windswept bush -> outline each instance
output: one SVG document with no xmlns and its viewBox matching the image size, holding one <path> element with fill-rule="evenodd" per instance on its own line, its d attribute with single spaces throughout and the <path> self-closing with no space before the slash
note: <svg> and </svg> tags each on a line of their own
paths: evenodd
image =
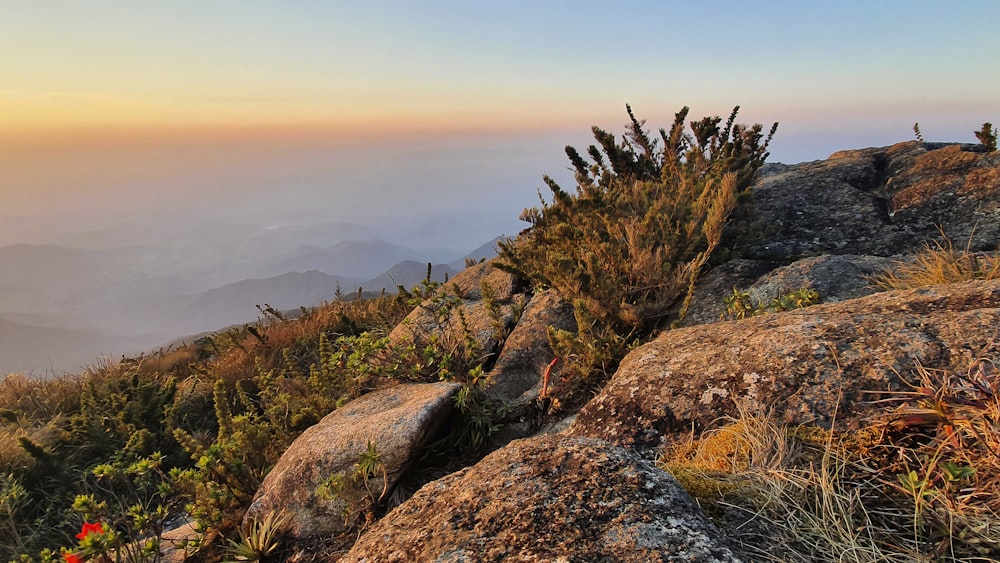
<svg viewBox="0 0 1000 563">
<path fill-rule="evenodd" d="M 542 287 L 551 287 L 574 302 L 580 335 L 553 334 L 557 351 L 574 361 L 567 366 L 582 376 L 610 370 L 635 339 L 663 325 L 671 316 L 682 317 L 695 282 L 713 251 L 719 246 L 727 220 L 768 155 L 766 150 L 778 124 L 765 136 L 761 125 L 736 125 L 737 106 L 723 126 L 720 117 L 708 117 L 690 123 L 690 132 L 685 132 L 686 107 L 676 114 L 673 125 L 653 138 L 627 106 L 630 122 L 622 140 L 595 126 L 592 131 L 598 144 L 587 147 L 588 162 L 573 146 L 565 149 L 575 171 L 576 193 L 567 192 L 548 176 L 544 179 L 552 194 L 552 203 L 541 200 L 541 207 L 526 209 L 521 218 L 532 225 L 514 241 L 500 242 L 500 266 Z"/>
</svg>

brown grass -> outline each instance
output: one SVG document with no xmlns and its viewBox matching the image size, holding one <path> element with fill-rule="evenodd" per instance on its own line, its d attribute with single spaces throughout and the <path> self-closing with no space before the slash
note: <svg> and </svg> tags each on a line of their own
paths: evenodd
<svg viewBox="0 0 1000 563">
<path fill-rule="evenodd" d="M 847 433 L 833 432 L 814 427 L 787 428 L 769 417 L 743 412 L 724 426 L 665 451 L 660 464 L 673 474 L 747 554 L 766 561 L 997 561 L 1000 557 L 1000 348 L 994 341 L 964 374 L 917 369 L 913 375 L 912 390 L 889 397 L 886 406 L 874 416 L 868 428 Z"/>
<path fill-rule="evenodd" d="M 84 376 L 66 376 L 49 379 L 38 379 L 19 374 L 9 374 L 0 381 L 0 411 L 8 410 L 29 421 L 46 421 L 59 415 L 79 410 L 80 393 L 83 387 Z"/>
<path fill-rule="evenodd" d="M 978 280 L 992 280 L 1000 278 L 1000 254 L 991 254 L 971 252 L 968 245 L 963 249 L 956 249 L 948 236 L 943 236 L 943 241 L 932 243 L 925 243 L 925 249 L 911 262 L 901 262 L 891 271 L 873 278 L 873 282 L 880 287 L 890 290 L 908 289 L 927 286 Z"/>
</svg>

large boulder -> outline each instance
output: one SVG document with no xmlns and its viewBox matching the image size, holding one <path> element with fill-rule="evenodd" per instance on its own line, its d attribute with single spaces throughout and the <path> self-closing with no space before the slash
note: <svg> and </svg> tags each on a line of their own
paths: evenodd
<svg viewBox="0 0 1000 563">
<path fill-rule="evenodd" d="M 637 447 L 659 446 L 664 437 L 709 427 L 721 417 L 735 415 L 737 402 L 752 412 L 770 411 L 789 424 L 814 423 L 850 427 L 866 413 L 863 401 L 875 397 L 869 393 L 904 389 L 915 366 L 947 370 L 963 369 L 996 337 L 1000 321 L 1000 279 L 881 293 L 838 303 L 817 305 L 803 309 L 669 331 L 627 355 L 608 385 L 582 409 L 570 433 Z"/>
<path fill-rule="evenodd" d="M 494 367 L 489 375 L 486 391 L 493 398 L 505 401 L 527 402 L 539 396 L 541 378 L 546 368 L 555 356 L 548 339 L 549 328 L 575 332 L 577 328 L 572 304 L 562 298 L 553 290 L 549 289 L 534 296 L 528 303 L 520 319 L 508 337 Z"/>
<path fill-rule="evenodd" d="M 305 538 L 336 534 L 343 531 L 347 520 L 371 503 L 371 490 L 380 493 L 385 486 L 392 487 L 420 449 L 447 419 L 453 407 L 452 397 L 461 386 L 453 383 L 405 384 L 374 391 L 355 400 L 328 415 L 297 438 L 266 477 L 245 516 L 245 522 L 262 519 L 270 513 L 283 511 L 289 515 L 288 529 L 292 537 Z M 351 479 L 360 455 L 367 450 L 372 443 L 380 453 L 385 472 L 369 482 Z M 343 489 L 333 496 L 318 494 L 319 486 L 337 473 L 343 475 Z"/>
<path fill-rule="evenodd" d="M 758 279 L 746 289 L 755 303 L 767 303 L 802 288 L 810 288 L 818 293 L 823 302 L 832 303 L 869 295 L 877 292 L 878 288 L 871 283 L 871 278 L 892 268 L 897 260 L 876 256 L 847 255 L 826 255 L 802 259 L 780 268 L 775 269 Z"/>
<path fill-rule="evenodd" d="M 525 298 L 512 275 L 494 267 L 491 262 L 482 262 L 461 272 L 413 310 L 388 336 L 394 346 L 415 346 L 419 349 L 434 340 L 447 349 L 464 350 L 468 345 L 468 336 L 474 341 L 480 355 L 490 363 L 498 351 L 503 333 L 511 328 L 516 321 L 515 311 L 523 307 Z"/>
<path fill-rule="evenodd" d="M 516 441 L 473 466 L 427 485 L 366 531 L 341 562 L 484 561 L 661 561 L 714 562 L 738 560 L 703 513 L 673 477 L 635 454 L 602 441 L 549 435 Z"/>
<path fill-rule="evenodd" d="M 972 250 L 994 250 L 1000 236 L 1000 152 L 986 153 L 971 145 L 945 145 L 908 142 L 888 147 L 841 151 L 824 160 L 789 166 L 773 165 L 764 168 L 760 177 L 752 187 L 754 209 L 750 220 L 762 236 L 737 241 L 737 252 L 744 258 L 787 262 L 804 257 L 825 254 L 858 254 L 888 256 L 914 253 L 927 240 L 939 237 L 939 229 L 963 245 L 970 241 Z"/>
</svg>

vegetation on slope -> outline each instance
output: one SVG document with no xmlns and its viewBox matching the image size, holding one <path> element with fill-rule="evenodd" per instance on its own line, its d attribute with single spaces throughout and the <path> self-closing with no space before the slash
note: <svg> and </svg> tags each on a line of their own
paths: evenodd
<svg viewBox="0 0 1000 563">
<path fill-rule="evenodd" d="M 552 194 L 552 202 L 525 211 L 521 218 L 532 225 L 515 240 L 500 243 L 501 257 L 499 266 L 531 281 L 538 288 L 553 288 L 574 304 L 579 333 L 555 331 L 549 336 L 558 356 L 569 360 L 563 372 L 578 381 L 597 383 L 612 373 L 628 349 L 673 318 L 682 318 L 699 273 L 719 246 L 730 215 L 746 193 L 754 175 L 768 156 L 767 147 L 778 126 L 776 122 L 765 137 L 762 125 L 745 126 L 736 124 L 737 106 L 723 125 L 720 117 L 708 117 L 690 123 L 690 132 L 686 132 L 687 107 L 678 112 L 671 127 L 652 136 L 628 107 L 627 134 L 619 141 L 614 135 L 594 126 L 593 133 L 597 144 L 587 147 L 588 162 L 573 146 L 565 149 L 575 171 L 576 193 L 567 192 L 549 177 L 544 178 Z"/>
</svg>

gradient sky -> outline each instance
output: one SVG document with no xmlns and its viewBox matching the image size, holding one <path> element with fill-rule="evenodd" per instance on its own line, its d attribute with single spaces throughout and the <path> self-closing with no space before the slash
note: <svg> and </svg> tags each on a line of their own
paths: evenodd
<svg viewBox="0 0 1000 563">
<path fill-rule="evenodd" d="M 369 147 L 374 155 L 381 143 L 412 143 L 423 136 L 455 140 L 500 139 L 488 149 L 511 150 L 551 138 L 551 152 L 540 159 L 511 159 L 531 179 L 566 168 L 561 146 L 585 140 L 591 124 L 620 132 L 627 102 L 654 127 L 667 125 L 680 106 L 691 105 L 692 115 L 725 114 L 736 104 L 742 105 L 741 121 L 782 123 L 772 149 L 772 160 L 791 162 L 824 158 L 833 151 L 913 139 L 912 123 L 919 121 L 925 139 L 975 142 L 972 132 L 985 121 L 1000 122 L 999 3 L 995 0 L 947 2 L 918 0 L 826 2 L 511 0 L 484 2 L 464 0 L 331 1 L 257 0 L 0 0 L 0 215 L 38 216 L 69 190 L 70 179 L 88 186 L 79 199 L 125 191 L 131 166 L 138 176 L 169 172 L 190 179 L 210 168 L 217 177 L 227 160 L 222 147 L 265 139 L 273 143 L 258 161 L 271 162 L 303 146 Z M 134 156 L 135 145 L 186 147 L 212 145 L 212 150 L 154 164 L 156 156 Z M 123 164 L 116 181 L 106 180 L 108 161 Z M 108 146 L 104 161 L 87 159 L 96 146 Z M 155 186 L 134 204 L 155 201 Z"/>
<path fill-rule="evenodd" d="M 351 2 L 230 0 L 200 1 L 4 0 L 0 5 L 0 127 L 8 132 L 95 126 L 344 126 L 377 130 L 400 126 L 439 129 L 543 128 L 618 119 L 626 100 L 650 117 L 667 116 L 683 104 L 717 114 L 741 103 L 748 119 L 819 122 L 875 120 L 882 127 L 898 118 L 903 137 L 914 120 L 935 121 L 943 116 L 987 118 L 999 108 L 1000 66 L 995 62 L 1000 40 L 990 24 L 1000 20 L 1000 3 L 990 0 L 942 3 L 938 1 L 772 2 L 718 1 L 714 2 L 545 0 L 489 2 L 456 0 Z"/>
</svg>

